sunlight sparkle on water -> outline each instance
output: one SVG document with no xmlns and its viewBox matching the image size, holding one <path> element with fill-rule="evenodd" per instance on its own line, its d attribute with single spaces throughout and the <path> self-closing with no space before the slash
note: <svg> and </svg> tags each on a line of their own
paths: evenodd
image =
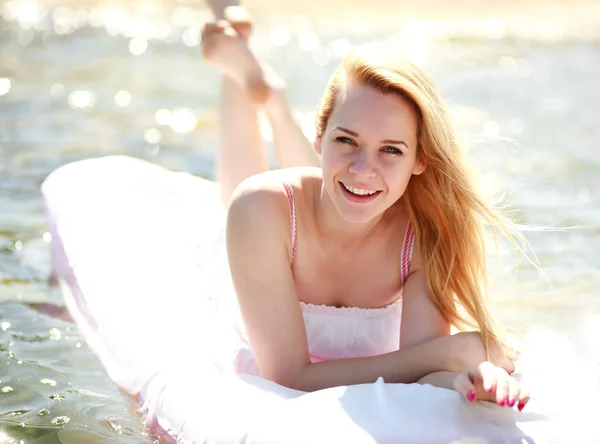
<svg viewBox="0 0 600 444">
<path fill-rule="evenodd" d="M 170 118 L 169 125 L 173 131 L 179 134 L 185 134 L 190 132 L 196 127 L 197 123 L 197 118 L 193 110 L 186 108 L 178 108 L 173 111 Z"/>
<path fill-rule="evenodd" d="M 56 8 L 52 14 L 54 23 L 54 31 L 59 35 L 66 35 L 71 33 L 77 29 L 87 25 L 88 21 L 88 15 L 84 10 L 76 11 L 62 5 L 61 7 Z"/>
<path fill-rule="evenodd" d="M 6 21 L 17 21 L 19 25 L 22 29 L 26 29 L 35 28 L 38 23 L 43 20 L 43 11 L 38 3 L 31 1 L 10 1 L 3 5 L 2 15 Z"/>
<path fill-rule="evenodd" d="M 91 108 L 95 101 L 95 97 L 93 93 L 89 91 L 81 90 L 74 90 L 69 95 L 68 102 L 70 107 L 74 109 L 80 109 Z"/>
<path fill-rule="evenodd" d="M 89 12 L 88 17 L 88 21 L 91 27 L 95 28 L 99 28 L 104 26 L 104 10 L 100 8 L 94 8 Z"/>
<path fill-rule="evenodd" d="M 484 123 L 483 128 L 483 132 L 486 137 L 497 137 L 499 134 L 500 129 L 498 123 L 494 121 L 488 121 Z"/>
<path fill-rule="evenodd" d="M 197 24 L 206 21 L 206 17 L 203 16 L 203 11 L 202 11 L 185 6 L 176 9 L 171 16 L 171 21 L 175 27 L 180 28 L 184 28 L 191 27 Z"/>
<path fill-rule="evenodd" d="M 49 331 L 49 338 L 53 340 L 60 340 L 62 335 L 61 331 L 59 329 L 55 328 L 51 328 Z"/>
<path fill-rule="evenodd" d="M 58 416 L 51 420 L 51 424 L 55 426 L 63 426 L 70 422 L 70 418 L 67 416 Z"/>
<path fill-rule="evenodd" d="M 422 65 L 428 61 L 430 50 L 430 33 L 425 24 L 417 20 L 412 21 L 410 20 L 403 24 L 401 33 L 393 35 L 388 39 L 388 43 L 392 48 L 396 47 L 401 50 L 405 57 L 406 57 L 414 63 L 418 65 Z"/>
<path fill-rule="evenodd" d="M 320 41 L 318 35 L 311 31 L 303 32 L 299 37 L 298 41 L 299 47 L 303 50 L 308 52 L 313 51 L 319 46 Z"/>
<path fill-rule="evenodd" d="M 329 44 L 329 49 L 333 57 L 340 59 L 343 59 L 351 51 L 352 45 L 348 39 L 340 38 L 333 41 Z"/>
<path fill-rule="evenodd" d="M 159 109 L 155 114 L 155 118 L 156 122 L 160 125 L 168 125 L 171 121 L 171 111 L 167 109 Z"/>
<path fill-rule="evenodd" d="M 138 37 L 148 39 L 156 37 L 159 31 L 158 25 L 149 19 L 145 17 L 132 17 L 125 22 L 120 32 L 123 36 L 128 37 Z"/>
<path fill-rule="evenodd" d="M 0 444 L 11 444 L 16 443 L 16 441 L 5 433 L 4 432 L 0 432 Z"/>
<path fill-rule="evenodd" d="M 6 95 L 10 90 L 12 85 L 11 79 L 2 77 L 1 79 L 0 77 L 0 96 Z"/>
<path fill-rule="evenodd" d="M 129 49 L 132 54 L 138 56 L 142 54 L 146 51 L 148 47 L 148 43 L 146 39 L 139 37 L 135 37 L 130 41 L 129 45 Z"/>
<path fill-rule="evenodd" d="M 162 139 L 162 135 L 158 129 L 152 128 L 145 131 L 144 136 L 145 141 L 151 144 L 155 144 L 159 143 Z"/>
<path fill-rule="evenodd" d="M 200 30 L 194 27 L 192 27 L 185 30 L 182 35 L 182 40 L 185 45 L 189 47 L 194 47 L 200 45 Z"/>
<path fill-rule="evenodd" d="M 129 105 L 131 101 L 132 97 L 130 93 L 125 90 L 121 90 L 116 93 L 116 94 L 114 99 L 117 105 L 121 107 L 125 107 Z"/>
<path fill-rule="evenodd" d="M 321 66 L 325 66 L 329 63 L 330 63 L 332 58 L 330 53 L 328 49 L 327 48 L 319 47 L 314 51 L 313 56 L 313 60 L 315 64 Z"/>
<path fill-rule="evenodd" d="M 269 38 L 272 44 L 278 46 L 283 46 L 289 43 L 291 37 L 289 32 L 287 28 L 283 26 L 277 26 L 270 31 Z"/>
<path fill-rule="evenodd" d="M 99 26 L 104 26 L 108 34 L 112 36 L 119 35 L 122 29 L 126 26 L 127 14 L 124 10 L 116 8 L 109 8 L 105 9 L 101 9 L 94 12 L 94 22 Z"/>
</svg>

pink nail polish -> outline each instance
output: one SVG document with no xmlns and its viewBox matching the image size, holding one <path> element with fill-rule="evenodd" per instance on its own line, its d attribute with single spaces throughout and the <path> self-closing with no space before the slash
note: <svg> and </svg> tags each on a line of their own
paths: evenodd
<svg viewBox="0 0 600 444">
<path fill-rule="evenodd" d="M 515 405 L 516 401 L 515 399 L 509 399 L 508 404 L 508 406 L 513 407 Z"/>
<path fill-rule="evenodd" d="M 522 411 L 525 406 L 525 403 L 521 402 L 518 405 L 518 410 L 521 411 Z"/>
<path fill-rule="evenodd" d="M 485 388 L 488 393 L 493 393 L 494 389 L 494 387 L 493 386 L 489 386 Z"/>
<path fill-rule="evenodd" d="M 500 406 L 504 406 L 506 401 L 505 398 L 501 398 L 498 402 L 498 403 Z"/>
<path fill-rule="evenodd" d="M 475 398 L 475 392 L 473 390 L 469 390 L 467 393 L 467 399 L 472 402 Z"/>
</svg>

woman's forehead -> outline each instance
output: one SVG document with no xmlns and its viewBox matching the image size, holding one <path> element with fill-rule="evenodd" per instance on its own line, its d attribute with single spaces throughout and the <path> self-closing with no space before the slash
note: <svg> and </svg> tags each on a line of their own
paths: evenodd
<svg viewBox="0 0 600 444">
<path fill-rule="evenodd" d="M 385 94 L 372 87 L 354 83 L 343 88 L 336 100 L 334 109 L 328 126 L 332 129 L 339 125 L 344 126 L 368 127 L 374 129 L 402 131 L 404 133 L 417 130 L 417 117 L 410 102 L 398 94 L 389 93 Z"/>
</svg>

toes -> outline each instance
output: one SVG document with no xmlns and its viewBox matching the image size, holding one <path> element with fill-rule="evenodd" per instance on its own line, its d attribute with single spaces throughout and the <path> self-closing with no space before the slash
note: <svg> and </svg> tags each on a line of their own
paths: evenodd
<svg viewBox="0 0 600 444">
<path fill-rule="evenodd" d="M 224 28 L 223 23 L 223 21 L 219 21 L 215 22 L 208 22 L 204 24 L 202 31 L 205 32 L 213 32 L 220 31 Z"/>
<path fill-rule="evenodd" d="M 215 22 L 209 22 L 205 23 L 202 29 L 202 35 L 206 35 L 214 33 L 220 33 L 225 32 L 230 25 L 229 21 L 223 20 L 219 20 Z"/>
<path fill-rule="evenodd" d="M 224 13 L 227 20 L 232 23 L 245 23 L 251 25 L 252 23 L 252 18 L 249 12 L 245 9 L 239 6 L 230 6 L 226 8 Z"/>
<path fill-rule="evenodd" d="M 251 17 L 247 10 L 241 7 L 237 6 L 234 6 L 226 8 L 225 13 L 225 18 L 229 21 L 231 25 L 244 41 L 248 41 L 251 35 L 253 28 L 253 22 Z"/>
<path fill-rule="evenodd" d="M 238 38 L 238 33 L 232 27 L 229 22 L 222 20 L 224 21 L 213 22 L 205 24 L 205 25 L 201 32 L 201 40 L 205 48 L 208 44 L 208 43 L 212 38 L 225 35 L 234 38 Z"/>
<path fill-rule="evenodd" d="M 251 24 L 246 23 L 232 22 L 231 26 L 243 40 L 247 43 L 252 33 L 253 28 Z"/>
</svg>

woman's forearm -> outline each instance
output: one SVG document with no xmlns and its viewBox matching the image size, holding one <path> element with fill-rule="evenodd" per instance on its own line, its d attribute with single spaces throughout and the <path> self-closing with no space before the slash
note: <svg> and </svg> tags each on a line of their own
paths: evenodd
<svg viewBox="0 0 600 444">
<path fill-rule="evenodd" d="M 417 382 L 420 384 L 429 384 L 436 387 L 454 390 L 454 381 L 459 374 L 459 373 L 447 371 L 438 371 L 427 375 L 421 378 Z"/>
<path fill-rule="evenodd" d="M 449 353 L 450 348 L 449 343 L 450 337 L 439 337 L 415 346 L 386 354 L 372 357 L 339 359 L 308 364 L 287 384 L 298 390 L 307 391 L 313 391 L 332 387 L 375 382 L 381 376 L 386 382 L 397 383 L 413 383 L 430 374 L 441 371 L 450 370 L 452 357 Z"/>
</svg>

